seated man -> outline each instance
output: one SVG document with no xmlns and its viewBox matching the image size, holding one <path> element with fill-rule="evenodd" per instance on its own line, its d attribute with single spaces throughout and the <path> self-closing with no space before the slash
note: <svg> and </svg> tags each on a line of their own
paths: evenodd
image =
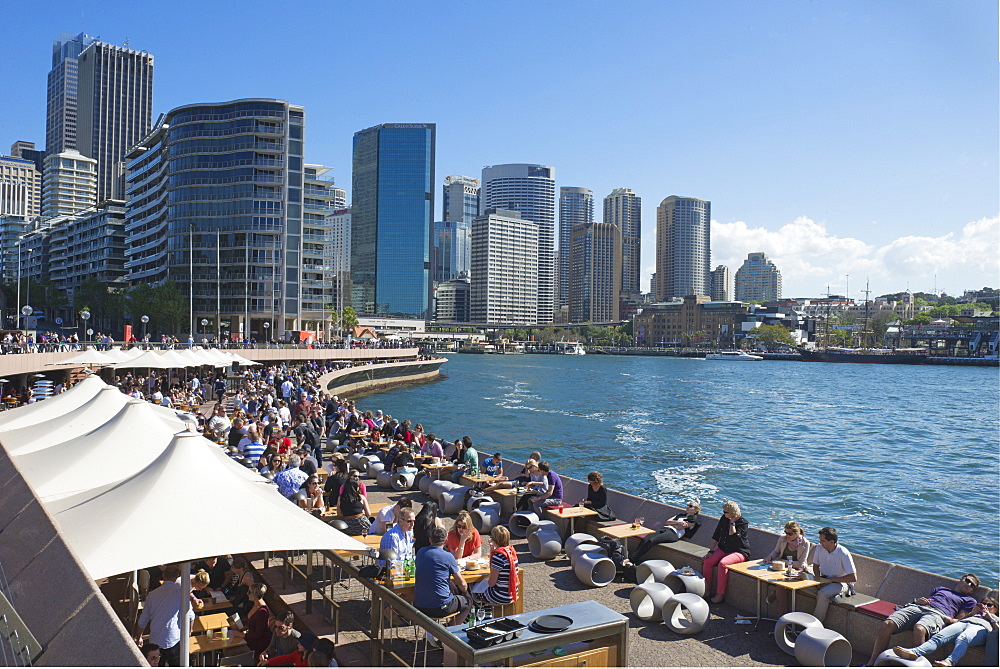
<svg viewBox="0 0 1000 669">
<path fill-rule="evenodd" d="M 403 508 L 399 510 L 396 524 L 384 534 L 380 542 L 380 550 L 393 550 L 400 560 L 414 557 L 414 543 L 413 532 L 415 515 L 412 508 Z M 380 561 L 380 566 L 385 564 Z"/>
<path fill-rule="evenodd" d="M 884 622 L 877 635 L 868 665 L 873 665 L 877 657 L 888 647 L 891 635 L 912 628 L 915 645 L 923 644 L 932 635 L 946 626 L 959 621 L 971 614 L 977 603 L 971 595 L 979 585 L 979 578 L 971 573 L 963 576 L 954 589 L 941 586 L 934 588 L 929 596 L 917 599 L 912 603 L 897 610 Z"/>
<path fill-rule="evenodd" d="M 288 611 L 280 616 L 273 616 L 269 622 L 272 632 L 271 642 L 260 657 L 261 661 L 293 653 L 297 648 L 300 632 L 293 628 L 294 620 L 294 612 Z"/>
<path fill-rule="evenodd" d="M 837 596 L 854 594 L 854 586 L 857 580 L 855 567 L 852 556 L 846 548 L 839 544 L 837 531 L 831 527 L 824 527 L 819 532 L 819 545 L 815 550 L 813 561 L 813 570 L 817 580 L 825 580 L 829 582 L 820 587 L 817 593 L 816 607 L 813 615 L 823 623 L 831 600 Z"/>
<path fill-rule="evenodd" d="M 563 486 L 560 476 L 555 472 L 551 470 L 548 461 L 538 463 L 538 468 L 544 478 L 545 487 L 542 491 L 531 498 L 532 503 L 535 513 L 542 517 L 543 510 L 547 507 L 561 505 L 563 497 Z"/>
<path fill-rule="evenodd" d="M 497 477 L 503 475 L 503 465 L 501 455 L 500 453 L 495 453 L 491 458 L 484 460 L 482 469 L 484 474 L 491 477 Z"/>
<path fill-rule="evenodd" d="M 384 535 L 396 522 L 399 515 L 399 511 L 403 509 L 412 509 L 412 502 L 408 497 L 404 496 L 399 499 L 395 504 L 383 508 L 375 515 L 375 520 L 369 530 L 371 534 Z"/>
<path fill-rule="evenodd" d="M 429 535 L 430 545 L 423 547 L 417 552 L 416 563 L 416 579 L 414 593 L 414 606 L 426 615 L 433 618 L 441 618 L 459 612 L 459 620 L 465 619 L 471 607 L 471 600 L 467 584 L 454 556 L 445 549 L 447 531 L 441 527 L 433 527 Z"/>
</svg>

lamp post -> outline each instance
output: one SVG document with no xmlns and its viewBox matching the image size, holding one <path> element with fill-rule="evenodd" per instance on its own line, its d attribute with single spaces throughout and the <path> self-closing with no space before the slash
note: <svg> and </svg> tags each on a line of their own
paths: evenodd
<svg viewBox="0 0 1000 669">
<path fill-rule="evenodd" d="M 200 322 L 202 328 L 203 337 L 206 331 L 206 328 L 209 323 L 208 319 L 204 318 L 202 318 Z"/>
<path fill-rule="evenodd" d="M 27 340 L 28 318 L 33 313 L 33 309 L 30 305 L 26 304 L 21 309 L 21 313 L 24 317 L 24 331 L 25 341 Z"/>
<path fill-rule="evenodd" d="M 147 325 L 150 319 L 149 315 L 143 315 L 140 319 L 143 325 L 143 343 L 146 344 L 146 335 Z"/>
<path fill-rule="evenodd" d="M 265 347 L 269 347 L 269 339 L 268 334 L 270 326 L 270 322 L 264 321 L 262 325 L 264 330 Z"/>
<path fill-rule="evenodd" d="M 84 310 L 79 313 L 81 319 L 84 321 L 85 335 L 92 333 L 92 330 L 86 329 L 87 323 L 92 314 L 88 310 Z M 86 341 L 86 339 L 83 340 Z"/>
</svg>

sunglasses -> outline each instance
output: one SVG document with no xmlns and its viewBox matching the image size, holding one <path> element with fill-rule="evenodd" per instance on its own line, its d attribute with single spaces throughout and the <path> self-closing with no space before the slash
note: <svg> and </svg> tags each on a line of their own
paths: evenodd
<svg viewBox="0 0 1000 669">
<path fill-rule="evenodd" d="M 975 583 L 972 579 L 964 577 L 961 580 L 961 582 L 965 583 L 970 586 L 975 587 L 977 587 L 977 583 Z"/>
</svg>

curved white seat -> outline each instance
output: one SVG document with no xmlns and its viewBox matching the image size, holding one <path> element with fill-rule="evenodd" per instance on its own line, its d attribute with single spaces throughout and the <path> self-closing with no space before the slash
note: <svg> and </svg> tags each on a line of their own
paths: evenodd
<svg viewBox="0 0 1000 669">
<path fill-rule="evenodd" d="M 676 592 L 686 592 L 700 596 L 704 596 L 705 592 L 705 581 L 703 576 L 697 572 L 693 574 L 685 574 L 675 571 L 667 575 L 663 582 L 673 589 Z"/>
<path fill-rule="evenodd" d="M 844 667 L 849 666 L 852 656 L 852 647 L 845 637 L 835 631 L 824 628 L 807 628 L 798 635 L 795 644 L 795 658 L 804 666 L 833 667 Z"/>
<path fill-rule="evenodd" d="M 662 608 L 667 599 L 675 594 L 668 586 L 661 583 L 652 582 L 637 585 L 630 594 L 630 605 L 633 612 L 643 621 L 654 622 L 662 620 Z"/>
<path fill-rule="evenodd" d="M 495 526 L 499 526 L 501 522 L 498 502 L 492 505 L 488 504 L 483 504 L 471 512 L 472 521 L 475 528 L 480 534 L 489 534 Z"/>
<path fill-rule="evenodd" d="M 383 469 L 376 474 L 376 485 L 381 488 L 391 488 L 394 475 L 393 472 Z"/>
<path fill-rule="evenodd" d="M 693 635 L 701 632 L 708 623 L 710 611 L 708 603 L 702 597 L 688 593 L 680 593 L 668 598 L 664 603 L 661 614 L 663 619 L 669 628 L 677 634 L 686 635 Z"/>
<path fill-rule="evenodd" d="M 526 535 L 529 536 L 537 531 L 544 530 L 559 531 L 556 525 L 553 521 L 543 520 L 539 520 L 529 525 L 526 531 Z"/>
<path fill-rule="evenodd" d="M 528 535 L 528 544 L 531 555 L 537 559 L 546 560 L 556 557 L 562 551 L 562 543 L 559 534 L 553 530 L 541 530 Z"/>
<path fill-rule="evenodd" d="M 406 491 L 412 489 L 414 484 L 415 475 L 411 473 L 399 473 L 392 477 L 391 485 L 394 490 L 399 491 Z"/>
<path fill-rule="evenodd" d="M 636 579 L 639 584 L 654 582 L 659 583 L 666 583 L 666 579 L 669 574 L 675 570 L 674 566 L 669 561 L 663 560 L 647 560 L 636 567 Z M 684 590 L 677 589 L 679 592 Z"/>
<path fill-rule="evenodd" d="M 508 524 L 508 528 L 513 536 L 521 538 L 525 537 L 528 527 L 539 520 L 538 516 L 532 512 L 518 512 L 511 515 Z"/>
<path fill-rule="evenodd" d="M 469 488 L 468 486 L 457 486 L 441 492 L 439 501 L 441 510 L 445 515 L 451 515 L 456 514 L 462 510 L 465 495 Z"/>
<path fill-rule="evenodd" d="M 918 656 L 915 660 L 910 660 L 900 657 L 894 653 L 891 647 L 879 655 L 872 666 L 878 667 L 883 666 L 897 666 L 920 667 L 933 666 L 931 662 L 924 656 Z"/>
<path fill-rule="evenodd" d="M 385 467 L 383 463 L 377 461 L 373 461 L 368 463 L 366 470 L 367 478 L 372 479 L 377 479 L 379 473 L 383 471 Z"/>
<path fill-rule="evenodd" d="M 593 587 L 604 587 L 614 581 L 617 570 L 611 559 L 601 554 L 592 552 L 584 554 L 578 557 L 574 565 L 574 572 L 579 580 L 586 585 Z"/>
<path fill-rule="evenodd" d="M 823 628 L 823 623 L 810 614 L 803 612 L 791 612 L 783 615 L 776 622 L 774 630 L 774 639 L 779 648 L 789 655 L 795 655 L 795 640 L 803 629 L 810 628 Z"/>
<path fill-rule="evenodd" d="M 569 555 L 571 566 L 574 565 L 581 556 L 593 553 L 607 557 L 607 550 L 597 544 L 578 544 Z"/>
<path fill-rule="evenodd" d="M 564 545 L 564 552 L 569 556 L 578 545 L 586 543 L 596 545 L 598 542 L 597 538 L 587 533 L 574 533 L 567 538 Z"/>
</svg>

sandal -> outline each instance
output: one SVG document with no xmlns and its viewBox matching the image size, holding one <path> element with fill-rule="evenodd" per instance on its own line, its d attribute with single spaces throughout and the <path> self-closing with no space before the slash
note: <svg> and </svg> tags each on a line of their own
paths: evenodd
<svg viewBox="0 0 1000 669">
<path fill-rule="evenodd" d="M 893 653 L 899 657 L 912 661 L 917 659 L 918 656 L 912 650 L 904 648 L 900 646 L 897 646 L 892 649 Z"/>
</svg>

